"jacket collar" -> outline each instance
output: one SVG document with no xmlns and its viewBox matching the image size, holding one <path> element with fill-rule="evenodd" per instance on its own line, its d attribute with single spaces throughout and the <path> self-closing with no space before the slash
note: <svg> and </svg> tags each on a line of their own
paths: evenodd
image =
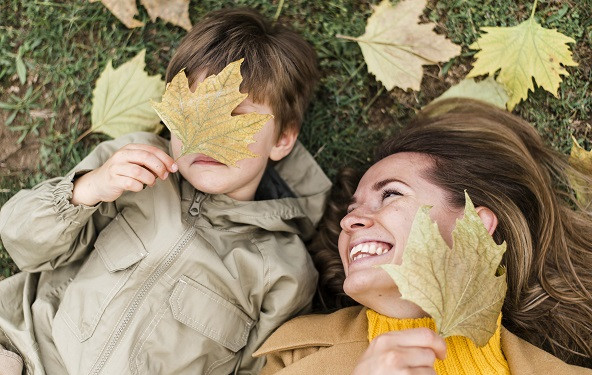
<svg viewBox="0 0 592 375">
<path fill-rule="evenodd" d="M 201 214 L 209 219 L 212 226 L 234 227 L 237 231 L 250 230 L 255 226 L 270 231 L 281 231 L 300 234 L 305 241 L 312 236 L 324 210 L 331 183 L 309 152 L 297 141 L 291 153 L 273 167 L 296 197 L 257 201 L 238 201 L 221 194 L 216 195 L 204 194 L 195 190 L 192 185 L 182 178 L 180 182 L 183 213 L 187 211 L 196 200 L 200 202 Z"/>
</svg>

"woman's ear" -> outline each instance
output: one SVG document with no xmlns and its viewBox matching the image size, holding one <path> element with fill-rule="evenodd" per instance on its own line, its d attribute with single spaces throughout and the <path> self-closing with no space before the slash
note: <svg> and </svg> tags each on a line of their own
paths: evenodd
<svg viewBox="0 0 592 375">
<path fill-rule="evenodd" d="M 494 212 L 488 208 L 483 206 L 479 206 L 475 208 L 477 213 L 484 225 L 490 235 L 493 235 L 498 224 L 498 219 Z"/>
<path fill-rule="evenodd" d="M 294 146 L 298 136 L 299 131 L 292 127 L 288 127 L 279 137 L 276 143 L 273 147 L 270 153 L 270 159 L 274 161 L 278 161 L 280 160 L 290 153 Z"/>
</svg>

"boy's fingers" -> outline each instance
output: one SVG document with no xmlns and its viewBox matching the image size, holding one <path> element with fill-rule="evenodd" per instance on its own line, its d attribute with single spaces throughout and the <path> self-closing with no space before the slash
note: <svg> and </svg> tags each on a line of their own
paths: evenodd
<svg viewBox="0 0 592 375">
<path fill-rule="evenodd" d="M 136 150 L 140 150 L 148 152 L 152 154 L 158 158 L 165 166 L 168 172 L 174 173 L 179 169 L 173 158 L 164 151 L 157 147 L 151 145 L 141 144 L 130 144 L 125 147 L 131 150 L 135 149 Z"/>
<path fill-rule="evenodd" d="M 119 176 L 131 178 L 143 184 L 151 186 L 155 183 L 156 177 L 153 172 L 139 165 L 129 163 L 119 167 L 117 173 Z"/>
<path fill-rule="evenodd" d="M 121 157 L 124 163 L 129 163 L 138 165 L 146 168 L 156 176 L 162 178 L 160 179 L 165 179 L 168 172 L 169 167 L 155 154 L 149 151 L 143 149 L 137 148 L 127 148 L 122 150 L 121 151 Z"/>
</svg>

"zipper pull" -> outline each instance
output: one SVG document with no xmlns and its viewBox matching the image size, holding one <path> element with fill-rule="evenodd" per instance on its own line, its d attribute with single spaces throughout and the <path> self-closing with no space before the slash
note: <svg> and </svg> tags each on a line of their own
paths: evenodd
<svg viewBox="0 0 592 375">
<path fill-rule="evenodd" d="M 201 204 L 205 198 L 206 194 L 200 194 L 198 193 L 195 198 L 189 210 L 190 215 L 193 216 L 198 216 L 201 211 Z"/>
</svg>

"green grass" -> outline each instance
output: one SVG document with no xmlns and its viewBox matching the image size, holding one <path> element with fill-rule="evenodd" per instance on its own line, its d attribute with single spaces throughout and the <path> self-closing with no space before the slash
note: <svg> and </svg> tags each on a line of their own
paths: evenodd
<svg viewBox="0 0 592 375">
<path fill-rule="evenodd" d="M 95 81 L 110 59 L 115 67 L 128 60 L 142 49 L 146 49 L 147 70 L 151 74 L 164 74 L 168 62 L 185 31 L 162 21 L 152 22 L 142 6 L 138 18 L 147 26 L 131 30 L 127 29 L 100 3 L 62 1 L 0 0 L 0 103 L 0 117 L 17 142 L 39 141 L 32 168 L 21 170 L 0 165 L 0 206 L 21 188 L 27 188 L 52 176 L 62 175 L 84 157 L 105 136 L 91 135 L 76 144 L 75 139 L 89 126 L 92 91 Z M 496 0 L 430 0 L 423 17 L 437 24 L 436 30 L 464 47 L 462 55 L 439 67 L 427 67 L 420 92 L 386 91 L 367 70 L 360 50 L 356 43 L 336 38 L 336 34 L 358 36 L 364 32 L 366 20 L 371 13 L 370 2 L 349 0 L 284 1 L 279 19 L 302 33 L 316 48 L 323 77 L 315 99 L 306 117 L 301 139 L 331 178 L 343 166 L 362 168 L 370 164 L 373 146 L 407 120 L 419 109 L 467 74 L 475 52 L 466 47 L 477 39 L 481 26 L 512 26 L 528 19 L 532 1 Z M 589 83 L 592 79 L 592 2 L 577 0 L 555 1 L 547 0 L 538 2 L 536 17 L 544 27 L 556 29 L 578 41 L 570 47 L 581 66 L 569 69 L 570 74 L 561 85 L 558 99 L 539 88 L 515 108 L 515 112 L 533 123 L 540 131 L 547 142 L 563 152 L 568 152 L 571 145 L 569 136 L 572 132 L 589 149 L 592 136 L 592 97 Z M 240 5 L 254 7 L 270 18 L 276 14 L 279 1 L 245 0 L 229 1 L 191 0 L 190 17 L 194 24 L 205 12 L 225 6 Z M 0 277 L 14 273 L 16 268 L 0 244 Z"/>
</svg>

